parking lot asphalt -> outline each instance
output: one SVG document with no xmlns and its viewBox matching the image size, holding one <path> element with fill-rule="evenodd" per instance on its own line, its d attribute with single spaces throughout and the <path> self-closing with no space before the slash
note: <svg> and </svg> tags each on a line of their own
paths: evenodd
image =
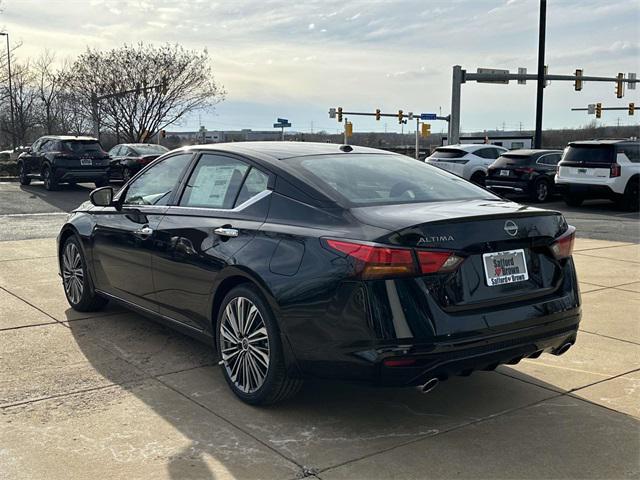
<svg viewBox="0 0 640 480">
<path fill-rule="evenodd" d="M 88 199 L 89 192 L 94 188 L 92 184 L 80 184 L 76 186 L 61 185 L 59 191 L 51 192 L 46 191 L 41 182 L 34 182 L 31 186 L 24 186 L 10 182 L 0 183 L 0 241 L 39 238 L 45 238 L 56 235 L 64 221 L 67 213 Z M 585 202 L 581 207 L 568 207 L 559 197 L 548 203 L 532 205 L 562 212 L 570 223 L 577 228 L 579 238 L 589 238 L 636 243 L 640 242 L 640 212 L 621 212 L 613 203 L 606 200 L 594 200 Z M 514 201 L 531 204 L 521 197 L 513 197 Z M 117 189 L 121 184 L 113 184 Z"/>
<path fill-rule="evenodd" d="M 452 378 L 427 395 L 412 389 L 387 389 L 330 382 L 307 382 L 300 395 L 286 403 L 266 408 L 250 407 L 238 401 L 229 390 L 209 347 L 112 304 L 99 313 L 79 313 L 68 308 L 57 273 L 54 237 L 67 212 L 86 199 L 90 185 L 48 193 L 37 183 L 29 187 L 0 184 L 0 255 L 0 478 L 25 479 L 137 478 L 178 479 L 273 478 L 369 479 L 474 478 L 640 478 L 640 250 L 637 214 L 625 214 L 602 202 L 568 211 L 560 201 L 545 206 L 561 209 L 581 233 L 574 254 L 583 297 L 583 320 L 576 345 L 561 357 L 549 355 L 464 378 Z"/>
</svg>

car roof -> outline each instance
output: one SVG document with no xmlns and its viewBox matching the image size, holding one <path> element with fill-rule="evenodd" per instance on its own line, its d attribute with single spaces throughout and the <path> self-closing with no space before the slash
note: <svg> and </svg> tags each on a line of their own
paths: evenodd
<svg viewBox="0 0 640 480">
<path fill-rule="evenodd" d="M 129 147 L 144 146 L 160 146 L 164 147 L 162 145 L 150 143 L 122 143 L 115 146 L 125 146 Z"/>
<path fill-rule="evenodd" d="M 599 140 L 591 140 L 573 141 L 568 144 L 572 146 L 575 145 L 611 145 L 623 143 L 630 143 L 634 144 L 636 143 L 640 143 L 640 141 L 636 140 L 628 139 L 603 139 Z"/>
<path fill-rule="evenodd" d="M 70 141 L 75 140 L 82 141 L 98 141 L 98 139 L 94 137 L 86 136 L 59 135 L 47 135 L 40 138 L 43 139 L 55 140 Z"/>
<path fill-rule="evenodd" d="M 258 141 L 254 142 L 243 142 L 223 143 L 196 145 L 185 148 L 189 150 L 210 151 L 221 151 L 259 157 L 265 160 L 270 160 L 274 161 L 303 156 L 337 154 L 360 154 L 364 153 L 397 155 L 395 153 L 367 147 L 355 146 L 348 145 L 348 151 L 344 150 L 345 146 L 340 144 L 313 142 Z"/>
<path fill-rule="evenodd" d="M 456 144 L 441 146 L 436 148 L 436 150 L 440 150 L 449 148 L 454 149 L 462 150 L 470 152 L 477 150 L 481 148 L 494 148 L 505 149 L 505 147 L 499 145 L 480 143 L 482 144 Z"/>
<path fill-rule="evenodd" d="M 502 154 L 505 155 L 530 156 L 539 156 L 544 154 L 555 153 L 562 153 L 562 150 L 550 149 L 519 149 L 517 150 L 511 150 Z"/>
</svg>

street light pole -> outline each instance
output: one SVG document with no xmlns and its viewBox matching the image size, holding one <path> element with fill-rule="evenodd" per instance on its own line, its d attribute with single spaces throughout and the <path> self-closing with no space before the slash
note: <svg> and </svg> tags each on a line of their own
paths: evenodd
<svg viewBox="0 0 640 480">
<path fill-rule="evenodd" d="M 544 69 L 545 57 L 546 16 L 546 10 L 547 0 L 540 0 L 539 38 L 538 53 L 537 86 L 536 117 L 535 122 L 534 148 L 540 149 L 542 145 L 542 126 L 543 104 L 543 91 L 546 82 Z"/>
<path fill-rule="evenodd" d="M 7 57 L 8 77 L 9 86 L 10 108 L 12 136 L 12 147 L 15 148 L 16 146 L 15 130 L 14 109 L 13 103 L 12 82 L 10 51 L 9 35 L 8 32 L 0 32 L 0 36 L 5 36 L 6 38 Z"/>
</svg>

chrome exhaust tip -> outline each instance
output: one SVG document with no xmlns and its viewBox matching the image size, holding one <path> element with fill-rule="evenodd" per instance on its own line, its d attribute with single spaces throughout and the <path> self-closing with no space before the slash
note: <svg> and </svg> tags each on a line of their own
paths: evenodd
<svg viewBox="0 0 640 480">
<path fill-rule="evenodd" d="M 567 342 L 558 348 L 552 353 L 557 356 L 561 355 L 565 353 L 573 346 L 573 342 Z"/>
<path fill-rule="evenodd" d="M 417 387 L 420 392 L 425 394 L 430 392 L 438 386 L 440 382 L 438 378 L 434 377 L 434 378 L 429 379 L 426 383 L 421 386 Z"/>
</svg>

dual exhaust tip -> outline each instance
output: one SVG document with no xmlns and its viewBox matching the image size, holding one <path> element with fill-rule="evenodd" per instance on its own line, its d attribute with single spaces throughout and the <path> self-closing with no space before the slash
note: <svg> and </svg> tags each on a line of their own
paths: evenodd
<svg viewBox="0 0 640 480">
<path fill-rule="evenodd" d="M 422 385 L 416 387 L 420 392 L 425 394 L 432 391 L 439 385 L 440 381 L 437 377 L 433 377 L 428 380 Z M 552 353 L 557 356 L 561 355 L 565 353 L 573 346 L 573 342 L 567 342 L 559 347 Z M 542 351 L 536 352 L 531 357 L 537 358 Z"/>
</svg>

